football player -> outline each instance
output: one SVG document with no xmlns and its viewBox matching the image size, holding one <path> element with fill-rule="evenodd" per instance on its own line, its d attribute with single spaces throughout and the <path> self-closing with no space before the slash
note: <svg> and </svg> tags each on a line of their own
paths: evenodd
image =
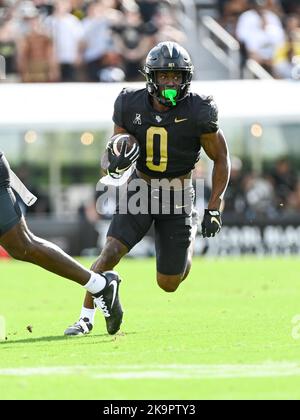
<svg viewBox="0 0 300 420">
<path fill-rule="evenodd" d="M 116 99 L 113 118 L 114 124 L 114 135 L 129 133 L 138 140 L 140 152 L 132 178 L 146 181 L 150 198 L 159 200 L 161 208 L 165 206 L 161 201 L 161 189 L 155 190 L 152 186 L 154 180 L 165 178 L 171 181 L 176 179 L 182 186 L 182 191 L 189 201 L 187 214 L 179 214 L 171 209 L 170 214 L 152 214 L 150 205 L 147 214 L 121 214 L 118 208 L 109 228 L 105 245 L 99 258 L 91 268 L 97 273 L 113 269 L 119 262 L 145 235 L 154 222 L 157 266 L 157 283 L 165 292 L 174 292 L 187 277 L 191 269 L 193 250 L 193 241 L 197 230 L 193 229 L 192 206 L 194 196 L 191 181 L 192 170 L 200 157 L 200 151 L 202 147 L 214 164 L 212 179 L 212 193 L 202 223 L 202 237 L 214 237 L 220 230 L 222 224 L 220 210 L 223 197 L 229 181 L 230 163 L 228 150 L 225 138 L 218 125 L 218 111 L 215 103 L 211 97 L 190 93 L 190 85 L 193 74 L 193 66 L 189 55 L 186 50 L 176 43 L 164 42 L 159 44 L 149 52 L 144 69 L 146 80 L 146 88 L 138 90 L 124 88 Z M 134 162 L 136 157 L 125 152 L 126 148 L 122 147 L 121 154 L 114 154 L 110 143 L 106 151 L 108 163 L 107 172 L 112 175 L 117 175 Z M 82 323 L 86 322 L 85 332 L 89 330 L 94 318 L 93 300 L 91 295 L 87 292 L 79 321 L 65 331 L 66 335 L 83 334 Z M 115 310 L 115 325 L 121 325 L 123 312 Z M 133 193 L 128 190 L 127 198 L 128 202 Z"/>
<path fill-rule="evenodd" d="M 15 197 L 14 193 L 11 187 L 11 173 L 9 164 L 3 153 L 0 150 L 0 244 L 13 258 L 35 264 L 51 272 L 80 284 L 87 290 L 95 305 L 102 311 L 107 320 L 109 326 L 112 320 L 108 311 L 112 304 L 117 305 L 119 301 L 115 302 L 114 290 L 118 287 L 120 280 L 116 272 L 97 273 L 88 270 L 62 251 L 59 247 L 49 242 L 34 236 L 28 228 Z M 82 323 L 83 332 L 87 328 L 85 323 Z"/>
</svg>

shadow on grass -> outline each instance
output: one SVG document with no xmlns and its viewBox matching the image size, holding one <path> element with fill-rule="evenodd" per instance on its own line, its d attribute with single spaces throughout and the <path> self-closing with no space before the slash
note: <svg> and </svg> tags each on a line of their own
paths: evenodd
<svg viewBox="0 0 300 420">
<path fill-rule="evenodd" d="M 99 338 L 101 338 L 101 344 L 115 342 L 119 338 L 125 337 L 131 335 L 138 334 L 135 332 L 130 333 L 121 333 L 114 336 L 111 336 L 107 334 L 101 334 L 85 336 L 86 337 L 79 336 L 75 337 L 59 336 L 53 336 L 33 338 L 24 339 L 16 340 L 8 340 L 4 342 L 0 343 L 0 348 L 18 344 L 33 344 L 38 343 L 61 342 L 71 343 L 76 341 L 76 344 L 91 344 L 99 344 Z"/>
</svg>

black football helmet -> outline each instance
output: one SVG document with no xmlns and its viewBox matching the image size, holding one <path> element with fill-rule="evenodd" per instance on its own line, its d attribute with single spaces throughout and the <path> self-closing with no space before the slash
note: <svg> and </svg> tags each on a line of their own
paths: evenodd
<svg viewBox="0 0 300 420">
<path fill-rule="evenodd" d="M 194 69 L 191 59 L 187 51 L 177 43 L 173 42 L 162 42 L 153 48 L 148 54 L 144 68 L 144 72 L 147 82 L 147 89 L 150 95 L 156 97 L 163 105 L 171 107 L 175 105 L 186 97 L 189 91 Z M 174 97 L 170 97 L 164 94 L 164 89 L 168 89 L 166 85 L 159 85 L 157 82 L 157 71 L 180 71 L 182 74 L 182 83 L 180 84 Z"/>
</svg>

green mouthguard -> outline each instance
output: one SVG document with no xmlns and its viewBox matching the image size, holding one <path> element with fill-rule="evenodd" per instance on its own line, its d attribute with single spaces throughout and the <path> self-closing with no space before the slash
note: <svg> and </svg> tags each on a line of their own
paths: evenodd
<svg viewBox="0 0 300 420">
<path fill-rule="evenodd" d="M 162 91 L 162 96 L 171 102 L 174 107 L 176 105 L 176 101 L 175 99 L 177 95 L 177 90 L 175 89 L 166 89 Z"/>
</svg>

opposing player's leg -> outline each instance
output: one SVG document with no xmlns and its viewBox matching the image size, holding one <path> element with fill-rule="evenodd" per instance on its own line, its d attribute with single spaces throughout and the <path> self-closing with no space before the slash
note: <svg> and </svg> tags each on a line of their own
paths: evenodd
<svg viewBox="0 0 300 420">
<path fill-rule="evenodd" d="M 97 274 L 86 269 L 81 265 L 65 253 L 58 247 L 51 243 L 42 239 L 38 238 L 31 233 L 27 226 L 13 192 L 10 187 L 10 169 L 9 164 L 3 155 L 0 155 L 0 162 L 0 243 L 13 258 L 38 265 L 47 270 L 78 283 L 83 286 L 92 294 L 98 294 L 106 285 L 106 278 L 101 274 Z"/>
<path fill-rule="evenodd" d="M 12 257 L 19 260 L 37 265 L 53 273 L 71 280 L 83 285 L 89 280 L 90 272 L 82 266 L 58 247 L 52 243 L 37 237 L 32 234 L 28 228 L 24 218 L 21 218 L 19 222 L 12 228 L 1 236 L 0 241 L 1 244 Z"/>
<path fill-rule="evenodd" d="M 142 215 L 120 214 L 116 213 L 113 218 L 108 233 L 106 243 L 100 256 L 96 262 L 92 266 L 92 271 L 99 272 L 113 270 L 123 257 L 143 238 L 150 228 L 153 220 L 151 215 Z M 99 306 L 104 305 L 104 313 L 106 322 L 107 332 L 112 335 L 119 331 L 123 317 L 123 313 L 121 305 L 119 301 L 119 281 L 113 307 L 111 303 L 114 297 L 114 282 L 108 294 L 102 294 L 99 299 L 94 301 L 91 295 L 87 293 L 84 302 L 81 312 L 79 321 L 72 326 L 66 329 L 65 335 L 80 335 L 84 334 L 81 327 L 82 320 L 87 323 L 93 325 L 95 316 L 94 303 Z M 105 315 L 105 308 L 109 311 Z"/>
<path fill-rule="evenodd" d="M 1 208 L 0 221 L 0 244 L 15 259 L 37 265 L 53 273 L 75 282 L 83 286 L 93 294 L 98 294 L 106 285 L 106 278 L 101 274 L 97 274 L 86 269 L 72 258 L 55 245 L 49 242 L 35 236 L 32 233 L 28 228 L 24 218 L 22 216 L 14 195 L 10 188 L 2 188 L 0 190 L 0 204 Z"/>
</svg>

